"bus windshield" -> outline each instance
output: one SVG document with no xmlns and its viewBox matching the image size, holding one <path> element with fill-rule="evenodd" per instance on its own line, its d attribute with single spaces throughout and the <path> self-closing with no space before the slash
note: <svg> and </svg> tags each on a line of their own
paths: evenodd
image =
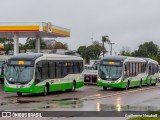
<svg viewBox="0 0 160 120">
<path fill-rule="evenodd" d="M 104 80 L 116 80 L 122 76 L 122 66 L 114 66 L 104 65 L 100 65 L 98 75 L 99 73 L 100 78 Z"/>
<path fill-rule="evenodd" d="M 5 72 L 5 76 L 7 81 L 12 84 L 19 83 L 24 84 L 29 82 L 33 77 L 33 73 L 34 67 L 24 66 L 8 66 Z"/>
</svg>

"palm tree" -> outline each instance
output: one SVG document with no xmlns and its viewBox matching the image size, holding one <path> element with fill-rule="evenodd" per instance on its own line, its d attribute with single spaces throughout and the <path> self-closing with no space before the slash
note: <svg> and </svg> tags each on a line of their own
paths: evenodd
<svg viewBox="0 0 160 120">
<path fill-rule="evenodd" d="M 105 41 L 106 42 L 110 43 L 109 36 L 102 36 L 102 40 L 103 48 L 103 58 L 104 56 L 104 47 L 105 49 L 104 45 Z"/>
</svg>

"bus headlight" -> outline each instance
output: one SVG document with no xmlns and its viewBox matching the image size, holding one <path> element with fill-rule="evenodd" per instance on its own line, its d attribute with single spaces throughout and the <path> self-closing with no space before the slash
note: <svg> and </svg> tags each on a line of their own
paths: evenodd
<svg viewBox="0 0 160 120">
<path fill-rule="evenodd" d="M 101 80 L 98 76 L 97 81 L 101 81 Z"/>
<path fill-rule="evenodd" d="M 27 88 L 31 87 L 32 83 L 31 85 L 30 83 L 25 86 L 22 86 Z"/>
<path fill-rule="evenodd" d="M 5 80 L 4 82 L 5 86 L 9 86 L 7 82 Z"/>
<path fill-rule="evenodd" d="M 115 83 L 117 83 L 121 82 L 120 78 L 119 80 L 115 81 Z"/>
</svg>

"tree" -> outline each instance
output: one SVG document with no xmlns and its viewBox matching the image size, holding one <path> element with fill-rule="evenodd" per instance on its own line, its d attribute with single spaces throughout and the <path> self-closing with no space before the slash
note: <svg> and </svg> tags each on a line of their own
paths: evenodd
<svg viewBox="0 0 160 120">
<path fill-rule="evenodd" d="M 57 42 L 53 45 L 55 46 L 52 46 L 52 49 L 63 49 L 67 50 L 68 49 L 68 45 L 65 43 Z"/>
<path fill-rule="evenodd" d="M 86 58 L 87 54 L 87 47 L 85 46 L 81 46 L 77 49 L 77 53 L 79 53 L 80 54 L 82 58 Z"/>
<path fill-rule="evenodd" d="M 4 38 L 0 38 L 0 43 L 4 45 L 6 40 L 8 39 Z"/>
<path fill-rule="evenodd" d="M 102 52 L 103 54 L 105 50 L 106 51 L 103 46 L 102 46 L 98 44 L 94 45 L 91 45 L 87 47 L 87 53 L 90 58 L 91 59 L 95 59 L 93 60 L 99 59 L 99 58 Z"/>
<path fill-rule="evenodd" d="M 1 38 L 0 39 L 0 43 L 4 45 L 4 49 L 6 52 L 7 55 L 8 51 L 13 51 L 13 46 L 14 48 L 13 41 L 14 43 L 13 39 Z"/>
<path fill-rule="evenodd" d="M 107 37 L 109 36 L 102 36 L 102 41 L 103 47 L 104 49 L 103 50 L 105 49 L 104 44 L 106 42 L 110 42 L 109 38 Z M 104 56 L 105 51 L 103 51 L 103 58 Z"/>
<path fill-rule="evenodd" d="M 136 51 L 132 52 L 132 56 L 137 57 L 144 57 L 153 59 L 159 62 L 160 65 L 160 50 L 158 45 L 153 43 L 151 40 L 150 42 L 146 42 L 140 45 L 139 46 L 138 50 L 134 50 Z"/>
<path fill-rule="evenodd" d="M 22 47 L 25 49 L 35 49 L 35 45 L 36 39 L 34 38 L 27 38 L 25 45 Z M 46 44 L 42 38 L 40 38 L 40 49 L 45 49 L 46 48 Z"/>
<path fill-rule="evenodd" d="M 132 55 L 131 51 L 129 47 L 123 47 L 121 51 L 120 49 L 120 54 L 124 56 L 132 56 Z"/>
<path fill-rule="evenodd" d="M 88 51 L 86 46 L 81 46 L 77 49 L 77 53 L 81 55 L 80 56 L 84 59 L 85 59 L 85 62 L 88 63 L 89 63 L 89 57 L 87 53 Z"/>
<path fill-rule="evenodd" d="M 61 49 L 68 50 L 68 45 L 65 43 L 59 42 L 53 39 L 54 40 L 47 40 L 45 41 L 47 49 Z"/>
<path fill-rule="evenodd" d="M 99 58 L 101 54 L 101 53 L 106 52 L 107 52 L 106 49 L 102 46 L 103 45 L 98 42 L 99 41 L 94 41 L 96 42 L 93 42 L 93 44 L 87 47 L 85 46 L 80 46 L 77 51 L 77 54 L 78 52 L 81 56 L 81 57 L 85 59 L 86 63 L 89 63 L 90 58 L 91 59 L 95 59 L 93 60 L 99 59 Z"/>
<path fill-rule="evenodd" d="M 150 42 L 146 42 L 143 44 L 139 45 L 139 46 L 138 50 L 135 50 L 132 54 L 132 56 L 141 57 L 145 57 L 152 58 L 158 55 L 159 48 L 158 45 L 154 44 L 151 40 Z"/>
</svg>

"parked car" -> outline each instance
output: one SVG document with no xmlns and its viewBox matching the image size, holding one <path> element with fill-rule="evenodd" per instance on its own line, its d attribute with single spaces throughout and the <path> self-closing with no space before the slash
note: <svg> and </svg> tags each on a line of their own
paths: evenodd
<svg viewBox="0 0 160 120">
<path fill-rule="evenodd" d="M 97 74 L 99 66 L 100 61 L 96 60 L 98 61 L 94 61 L 94 63 L 90 65 L 84 65 L 84 70 L 83 72 L 84 76 L 84 83 L 87 84 L 94 84 L 95 85 L 97 81 Z"/>
</svg>

